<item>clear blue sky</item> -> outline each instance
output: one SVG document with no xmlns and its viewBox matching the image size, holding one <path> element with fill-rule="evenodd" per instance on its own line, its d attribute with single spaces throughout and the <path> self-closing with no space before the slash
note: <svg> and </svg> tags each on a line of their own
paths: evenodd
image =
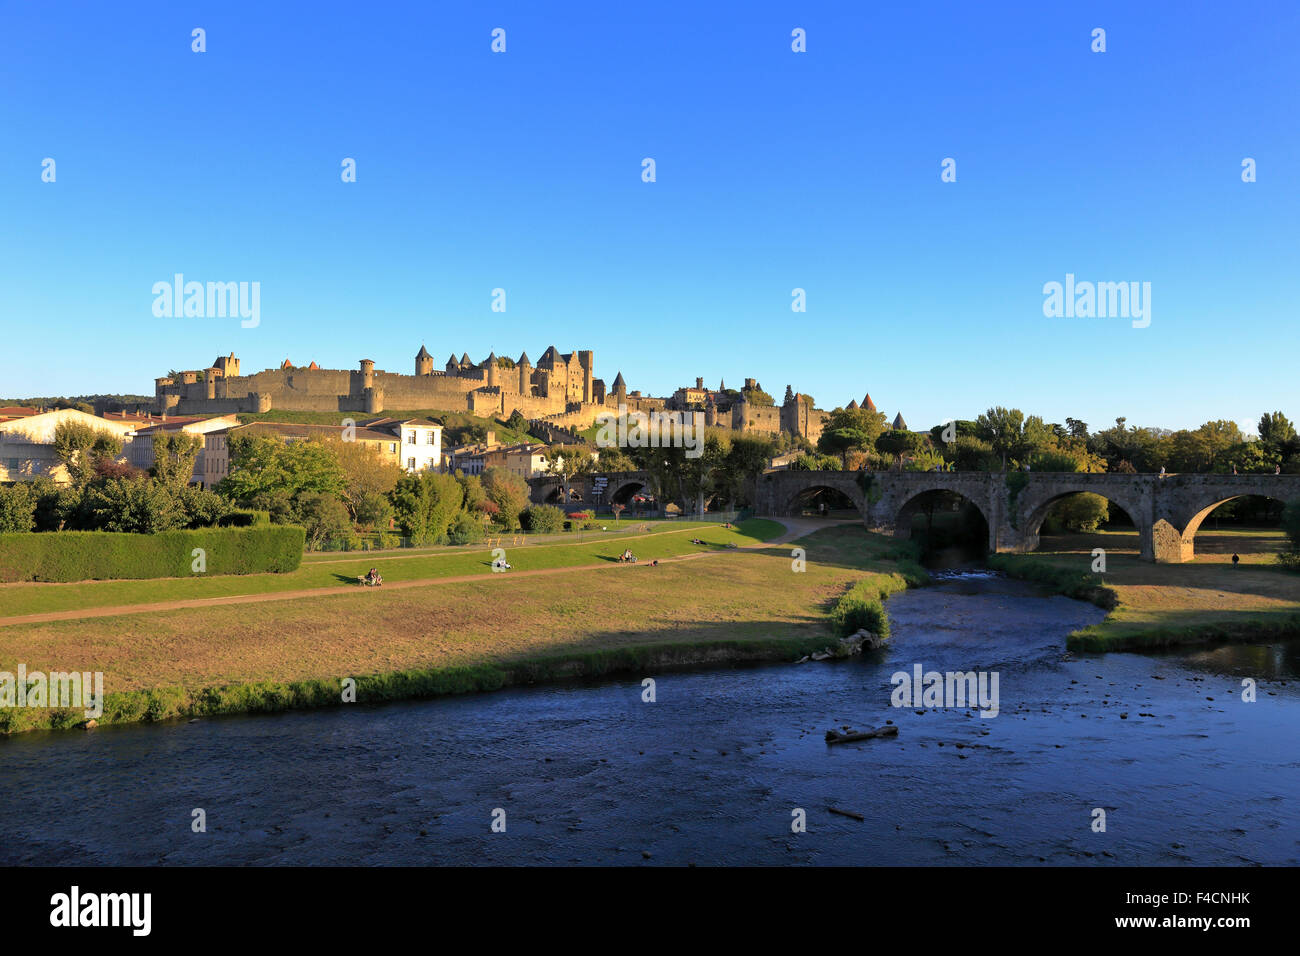
<svg viewBox="0 0 1300 956">
<path fill-rule="evenodd" d="M 361 358 L 407 373 L 422 342 L 442 365 L 448 355 L 595 349 L 598 375 L 658 395 L 703 375 L 710 386 L 754 376 L 779 400 L 788 382 L 829 409 L 870 392 L 882 410 L 920 427 L 1003 403 L 1049 418 L 1183 427 L 1226 416 L 1250 428 L 1263 410 L 1300 417 L 1297 345 L 1300 301 L 1300 4 L 1272 0 L 1239 9 L 1220 3 L 1016 3 L 1012 4 L 696 3 L 321 4 L 8 3 L 0 7 L 0 396 L 151 391 L 154 376 L 235 351 L 247 372 L 292 361 L 350 368 Z M 153 317 L 151 286 L 179 272 L 194 280 L 261 282 L 261 326 L 243 330 L 236 319 Z M 1070 272 L 1082 280 L 1151 282 L 1152 321 L 1044 318 L 1042 286 Z M 340 182 L 342 158 L 357 159 L 358 183 Z M 942 158 L 956 158 L 958 182 L 940 183 Z M 807 289 L 807 314 L 791 313 L 792 288 Z M 207 53 L 190 52 L 192 28 L 207 29 Z M 790 52 L 792 28 L 806 29 L 808 53 Z M 492 28 L 507 30 L 507 53 L 490 52 Z M 1092 28 L 1107 30 L 1107 53 L 1090 52 Z M 1258 182 L 1241 182 L 1242 158 L 1257 160 Z M 641 182 L 642 158 L 657 160 L 657 183 Z M 494 287 L 506 289 L 508 312 L 490 311 Z M 43 158 L 56 159 L 57 182 L 41 183 Z"/>
</svg>

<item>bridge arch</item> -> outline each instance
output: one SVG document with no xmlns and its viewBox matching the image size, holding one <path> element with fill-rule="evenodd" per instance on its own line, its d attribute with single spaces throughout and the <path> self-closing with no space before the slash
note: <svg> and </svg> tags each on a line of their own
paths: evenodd
<svg viewBox="0 0 1300 956">
<path fill-rule="evenodd" d="M 627 504 L 634 495 L 649 488 L 649 480 L 638 478 L 630 478 L 617 483 L 612 491 L 607 494 L 606 499 L 609 504 L 619 503 Z"/>
<path fill-rule="evenodd" d="M 944 482 L 933 482 L 909 488 L 903 500 L 893 508 L 893 535 L 899 538 L 911 538 L 915 517 L 938 504 L 950 501 L 963 503 L 967 506 L 973 507 L 983 520 L 987 533 L 989 551 L 995 551 L 997 546 L 995 522 L 990 519 L 986 502 L 964 492 L 970 489 L 959 490 Z"/>
<path fill-rule="evenodd" d="M 855 488 L 846 488 L 843 482 L 835 481 L 811 483 L 795 489 L 787 498 L 782 512 L 787 515 L 797 516 L 806 508 L 815 507 L 825 502 L 831 510 L 853 509 L 863 516 L 863 500 L 860 494 L 854 495 Z"/>
<path fill-rule="evenodd" d="M 1079 473 L 1079 479 L 1070 480 L 1068 473 L 1060 476 L 1053 475 L 1046 481 L 1030 481 L 1021 492 L 1015 508 L 1016 528 L 1021 537 L 1021 550 L 1033 552 L 1039 545 L 1041 528 L 1053 506 L 1067 497 L 1082 493 L 1093 494 L 1120 508 L 1127 514 L 1138 534 L 1141 557 L 1147 560 L 1154 560 L 1154 553 L 1148 522 L 1145 517 L 1149 511 L 1149 505 L 1140 494 L 1113 484 L 1089 480 L 1088 473 Z"/>
<path fill-rule="evenodd" d="M 1176 547 L 1181 561 L 1192 561 L 1195 556 L 1195 538 L 1204 521 L 1216 510 L 1223 505 L 1242 498 L 1255 497 L 1265 498 L 1285 504 L 1285 500 L 1271 495 L 1262 495 L 1254 491 L 1249 491 L 1220 498 L 1224 490 L 1220 489 L 1210 496 L 1219 499 L 1200 507 L 1193 505 L 1194 510 L 1187 515 L 1180 530 L 1174 529 L 1177 535 Z M 1174 544 L 1171 534 L 1169 543 Z"/>
</svg>

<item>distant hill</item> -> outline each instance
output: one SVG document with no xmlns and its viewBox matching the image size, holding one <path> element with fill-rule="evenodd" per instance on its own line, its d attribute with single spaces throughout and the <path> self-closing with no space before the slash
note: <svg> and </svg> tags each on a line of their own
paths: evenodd
<svg viewBox="0 0 1300 956">
<path fill-rule="evenodd" d="M 154 396 L 123 394 L 95 394 L 97 395 L 55 396 L 6 399 L 0 399 L 0 406 L 14 406 L 58 409 L 63 408 L 79 408 L 97 413 L 108 411 L 120 411 L 138 406 L 153 407 L 155 400 Z"/>
</svg>

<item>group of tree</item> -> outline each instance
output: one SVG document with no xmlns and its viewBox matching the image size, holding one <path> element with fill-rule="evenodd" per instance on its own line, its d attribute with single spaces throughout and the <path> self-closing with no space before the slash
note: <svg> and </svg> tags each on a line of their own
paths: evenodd
<svg viewBox="0 0 1300 956">
<path fill-rule="evenodd" d="M 790 467 L 810 469 L 883 470 L 892 468 L 911 470 L 1001 471 L 1006 470 L 1109 472 L 1215 472 L 1300 473 L 1300 440 L 1292 423 L 1281 412 L 1265 413 L 1258 422 L 1258 438 L 1248 438 L 1234 421 L 1209 421 L 1195 429 L 1173 430 L 1127 426 L 1125 417 L 1117 419 L 1114 427 L 1090 433 L 1087 423 L 1068 417 L 1063 425 L 1017 410 L 996 405 L 972 420 L 957 420 L 937 425 L 925 433 L 890 429 L 881 413 L 860 408 L 839 408 L 830 414 L 814 453 L 795 460 Z"/>
<path fill-rule="evenodd" d="M 146 472 L 118 460 L 123 446 L 119 437 L 74 420 L 57 424 L 53 443 L 56 456 L 67 472 L 71 482 L 61 485 L 47 477 L 0 488 L 0 531 L 11 532 L 74 530 L 94 530 L 145 533 L 215 525 L 232 511 L 232 505 L 225 497 L 189 484 L 199 449 L 198 439 L 178 432 L 154 438 L 154 465 Z"/>
</svg>

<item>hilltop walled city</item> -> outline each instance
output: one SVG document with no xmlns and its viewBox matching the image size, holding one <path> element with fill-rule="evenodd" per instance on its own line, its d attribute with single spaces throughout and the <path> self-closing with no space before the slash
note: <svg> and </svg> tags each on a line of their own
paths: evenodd
<svg viewBox="0 0 1300 956">
<path fill-rule="evenodd" d="M 209 367 L 169 374 L 155 379 L 155 415 L 201 415 L 287 411 L 356 412 L 374 416 L 388 409 L 441 409 L 504 418 L 518 410 L 525 418 L 568 428 L 586 428 L 603 412 L 624 406 L 631 411 L 704 411 L 706 426 L 772 434 L 785 432 L 817 442 L 829 413 L 814 407 L 810 399 L 787 388 L 781 405 L 766 400 L 757 381 L 747 378 L 740 390 L 706 388 L 702 378 L 666 397 L 651 397 L 628 388 L 620 371 L 611 385 L 595 375 L 594 351 L 560 352 L 551 345 L 534 366 L 525 351 L 516 361 L 491 354 L 476 364 L 464 352 L 458 360 L 453 353 L 442 368 L 435 369 L 431 354 L 422 346 L 414 359 L 414 375 L 377 370 L 372 359 L 362 359 L 355 370 L 322 369 L 314 361 L 302 368 L 285 359 L 281 367 L 241 376 L 240 361 L 235 355 L 219 356 Z M 875 409 L 868 394 L 862 404 Z"/>
</svg>

